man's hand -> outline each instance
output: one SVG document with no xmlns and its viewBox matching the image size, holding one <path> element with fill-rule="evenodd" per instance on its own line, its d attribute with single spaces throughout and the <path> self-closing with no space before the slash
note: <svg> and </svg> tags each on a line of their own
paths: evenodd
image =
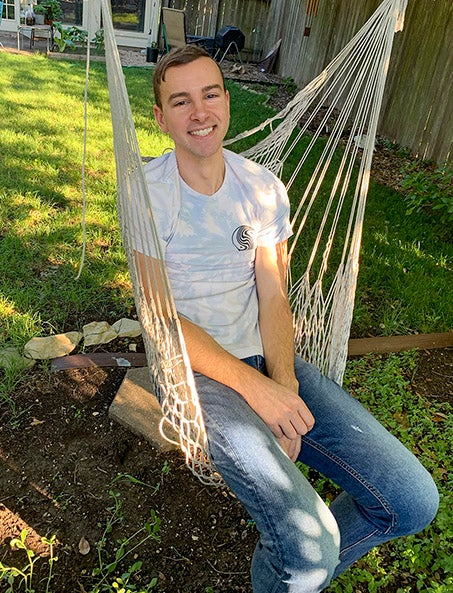
<svg viewBox="0 0 453 593">
<path fill-rule="evenodd" d="M 251 407 L 263 420 L 269 427 L 275 436 L 279 439 L 283 437 L 292 440 L 304 435 L 313 428 L 315 421 L 309 409 L 297 393 L 271 379 L 261 375 L 258 386 L 256 380 L 250 391 L 243 395 Z"/>
<path fill-rule="evenodd" d="M 278 441 L 290 459 L 294 462 L 296 461 L 300 452 L 302 444 L 302 438 L 299 434 L 295 439 L 289 439 L 285 437 L 278 438 Z"/>
</svg>

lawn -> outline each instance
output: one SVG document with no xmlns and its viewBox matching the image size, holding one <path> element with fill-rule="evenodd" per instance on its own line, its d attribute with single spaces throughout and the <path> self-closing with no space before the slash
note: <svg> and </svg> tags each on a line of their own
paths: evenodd
<svg viewBox="0 0 453 593">
<path fill-rule="evenodd" d="M 81 165 L 83 149 L 83 101 L 85 66 L 77 62 L 48 60 L 41 56 L 26 57 L 1 53 L 0 70 L 2 127 L 0 142 L 0 349 L 11 345 L 21 349 L 30 338 L 82 328 L 84 324 L 97 320 L 113 321 L 133 315 L 134 308 L 129 277 L 116 217 L 114 160 L 105 67 L 94 63 L 90 73 L 86 175 L 87 201 L 87 254 L 79 279 L 83 238 L 82 217 Z M 416 352 L 386 357 L 366 357 L 349 363 L 345 379 L 352 392 L 417 454 L 434 475 L 442 495 L 442 506 L 435 523 L 423 534 L 392 543 L 373 552 L 329 587 L 329 593 L 377 591 L 446 593 L 452 590 L 453 553 L 451 460 L 452 437 L 451 394 L 435 402 L 414 391 L 411 380 L 419 363 Z M 373 182 L 370 189 L 353 326 L 354 336 L 444 332 L 453 327 L 452 246 L 433 213 L 422 209 L 408 216 L 403 194 Z M 151 70 L 130 67 L 125 74 L 142 155 L 159 155 L 169 144 L 152 119 Z M 7 431 L 19 439 L 26 435 L 20 398 L 15 397 L 27 383 L 27 375 L 15 369 L 0 370 L 0 419 Z M 229 83 L 233 107 L 231 136 L 256 124 L 271 111 L 264 105 L 266 98 Z M 332 492 L 330 484 L 313 475 L 321 492 Z M 0 579 L 12 578 L 7 566 L 0 563 Z M 291 200 L 296 201 L 304 180 L 291 191 Z M 30 590 L 18 586 L 20 575 L 16 575 L 16 588 L 9 591 Z M 54 593 L 51 579 L 47 588 L 36 589 Z M 218 591 L 214 585 L 196 591 Z M 47 374 L 47 366 L 32 372 Z M 9 495 L 0 490 L 0 503 Z M 113 587 L 105 577 L 102 587 Z M 165 540 L 165 530 L 161 528 L 160 539 Z M 146 574 L 140 576 L 143 590 Z M 151 574 L 145 591 L 150 590 Z"/>
</svg>

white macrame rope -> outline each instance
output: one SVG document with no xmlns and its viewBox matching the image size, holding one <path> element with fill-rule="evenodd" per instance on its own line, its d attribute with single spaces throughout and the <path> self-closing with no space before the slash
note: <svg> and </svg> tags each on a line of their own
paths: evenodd
<svg viewBox="0 0 453 593">
<path fill-rule="evenodd" d="M 321 145 L 320 155 L 293 216 L 292 222 L 295 234 L 289 251 L 292 267 L 289 277 L 290 297 L 293 309 L 297 351 L 341 384 L 347 353 L 347 344 L 352 318 L 365 204 L 378 119 L 394 33 L 403 23 L 406 0 L 384 0 L 369 20 L 324 71 L 295 96 L 281 112 L 255 128 L 225 143 L 231 144 L 265 129 L 270 129 L 269 135 L 243 154 L 261 163 L 281 177 L 285 161 L 304 143 L 308 143 L 289 177 L 288 189 L 308 163 L 312 150 Z M 180 445 L 193 472 L 205 483 L 220 483 L 220 477 L 209 463 L 207 443 L 198 397 L 169 283 L 163 262 L 162 250 L 152 216 L 152 197 L 148 193 L 109 10 L 108 0 L 101 0 L 105 32 L 107 66 L 117 169 L 119 219 L 133 285 L 136 305 L 141 323 L 153 387 L 161 402 L 163 413 L 162 432 L 167 425 L 178 433 Z M 298 245 L 307 236 L 306 227 L 314 216 L 319 218 L 311 247 L 303 246 L 307 261 L 304 271 L 296 274 Z M 159 263 L 144 269 L 138 267 L 131 246 L 142 243 L 144 253 L 157 253 Z M 312 18 L 317 5 L 311 2 L 307 16 Z M 140 213 L 137 220 L 132 211 Z"/>
<path fill-rule="evenodd" d="M 86 186 L 86 171 L 87 149 L 88 125 L 88 97 L 89 81 L 90 59 L 90 41 L 87 42 L 86 63 L 84 95 L 84 127 L 83 150 L 81 173 L 82 210 L 82 250 L 78 273 L 75 279 L 79 280 L 82 273 L 85 261 L 87 237 L 86 218 L 87 201 Z"/>
<path fill-rule="evenodd" d="M 306 166 L 313 148 L 323 141 L 322 152 L 296 209 L 292 221 L 295 234 L 288 254 L 293 260 L 300 237 L 305 235 L 305 229 L 315 210 L 324 209 L 311 248 L 303 247 L 309 255 L 304 273 L 297 279 L 292 271 L 289 278 L 290 294 L 295 318 L 296 342 L 298 352 L 321 368 L 329 376 L 341 383 L 346 362 L 348 337 L 352 319 L 364 210 L 369 181 L 369 174 L 377 124 L 393 39 L 393 34 L 404 12 L 406 1 L 386 0 L 348 44 L 317 78 L 298 94 L 282 112 L 256 128 L 228 141 L 228 145 L 280 120 L 268 136 L 244 154 L 280 174 L 283 166 L 309 130 L 312 135 L 307 147 L 297 163 L 287 183 L 289 189 L 302 168 Z M 341 258 L 333 268 L 330 261 L 333 249 L 337 251 L 341 250 Z M 325 112 L 313 133 L 313 129 L 319 111 Z M 346 228 L 340 232 L 339 221 L 347 216 Z M 335 163 L 340 145 L 342 154 L 339 164 Z M 325 129 L 331 128 L 326 138 Z M 350 186 L 355 187 L 351 197 Z"/>
<path fill-rule="evenodd" d="M 134 291 L 135 302 L 142 329 L 149 370 L 154 392 L 161 401 L 163 416 L 161 425 L 163 436 L 167 425 L 177 432 L 180 446 L 186 457 L 186 463 L 201 480 L 209 484 L 221 482 L 220 476 L 209 462 L 206 435 L 193 377 L 180 325 L 163 262 L 162 251 L 151 209 L 152 200 L 149 196 L 120 60 L 115 40 L 108 0 L 101 0 L 105 37 L 105 46 L 117 176 L 118 200 L 118 215 Z M 158 264 L 143 269 L 138 267 L 132 249 L 137 242 L 138 235 L 146 253 L 158 253 Z M 151 230 L 149 235 L 145 221 L 149 221 Z M 133 210 L 139 214 L 138 218 L 132 214 Z"/>
</svg>

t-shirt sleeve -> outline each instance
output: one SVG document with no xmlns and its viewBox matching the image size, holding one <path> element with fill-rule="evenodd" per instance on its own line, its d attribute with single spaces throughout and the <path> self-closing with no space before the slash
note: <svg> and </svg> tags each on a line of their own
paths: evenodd
<svg viewBox="0 0 453 593">
<path fill-rule="evenodd" d="M 275 178 L 273 183 L 269 189 L 269 194 L 263 202 L 262 223 L 260 231 L 257 238 L 257 245 L 263 247 L 277 244 L 289 238 L 293 233 L 290 221 L 290 204 L 286 189 L 281 181 Z"/>
</svg>

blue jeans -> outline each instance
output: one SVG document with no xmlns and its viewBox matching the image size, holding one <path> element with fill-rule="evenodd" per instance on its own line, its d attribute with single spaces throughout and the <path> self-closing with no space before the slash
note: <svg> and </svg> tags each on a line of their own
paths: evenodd
<svg viewBox="0 0 453 593">
<path fill-rule="evenodd" d="M 337 384 L 324 376 L 313 366 L 296 357 L 295 368 L 300 387 L 299 393 L 311 411 L 316 421 L 314 428 L 303 438 L 299 460 L 330 478 L 342 488 L 342 493 L 327 507 L 306 479 L 284 452 L 268 427 L 237 392 L 198 373 L 195 377 L 207 433 L 211 457 L 228 485 L 255 521 L 260 537 L 253 556 L 251 572 L 254 593 L 313 593 L 322 591 L 331 580 L 376 545 L 400 536 L 419 532 L 432 521 L 438 509 L 438 492 L 432 478 L 411 453 L 376 421 L 360 404 Z M 244 361 L 265 373 L 264 359 L 258 356 Z"/>
</svg>

